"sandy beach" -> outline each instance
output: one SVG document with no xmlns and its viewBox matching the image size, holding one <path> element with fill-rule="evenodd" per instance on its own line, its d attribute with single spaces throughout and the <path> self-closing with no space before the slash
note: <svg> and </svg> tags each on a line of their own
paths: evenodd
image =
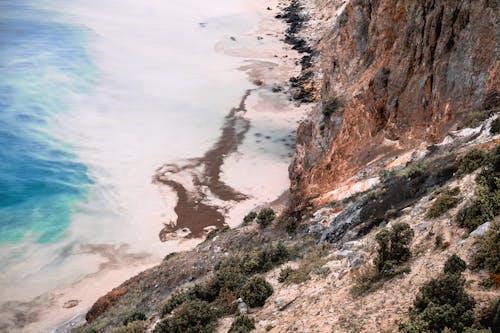
<svg viewBox="0 0 500 333">
<path fill-rule="evenodd" d="M 167 161 L 156 170 L 151 170 L 153 179 L 170 212 L 162 219 L 168 223 L 148 221 L 147 228 L 153 228 L 157 225 L 158 243 L 163 242 L 165 254 L 194 247 L 209 230 L 227 225 L 237 227 L 249 210 L 280 198 L 286 200 L 285 193 L 289 187 L 288 166 L 293 153 L 296 124 L 304 117 L 308 107 L 291 100 L 289 90 L 289 78 L 300 74 L 299 54 L 283 42 L 286 24 L 274 17 L 281 12 L 278 1 L 265 1 L 261 0 L 248 6 L 248 14 L 255 15 L 259 23 L 256 30 L 242 34 L 228 35 L 214 46 L 215 52 L 241 60 L 241 66 L 234 69 L 246 73 L 251 88 L 241 92 L 241 102 L 227 111 L 218 138 L 203 156 L 194 156 L 183 161 Z M 2 315 L 22 326 L 21 332 L 65 332 L 74 325 L 82 322 L 86 312 L 96 299 L 132 276 L 159 263 L 160 258 L 144 253 L 137 253 L 124 245 L 116 247 L 97 247 L 89 249 L 104 262 L 95 273 L 87 275 L 75 282 L 35 298 L 32 302 L 12 302 Z"/>
</svg>

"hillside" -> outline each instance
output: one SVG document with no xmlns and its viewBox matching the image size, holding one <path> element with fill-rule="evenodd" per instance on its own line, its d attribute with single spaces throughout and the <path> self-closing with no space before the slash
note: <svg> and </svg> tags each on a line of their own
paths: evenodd
<svg viewBox="0 0 500 333">
<path fill-rule="evenodd" d="M 100 298 L 86 315 L 87 324 L 72 331 L 80 333 L 103 332 L 125 333 L 142 332 L 249 332 L 306 332 L 499 332 L 500 290 L 500 150 L 499 5 L 498 1 L 463 1 L 431 0 L 412 2 L 389 0 L 291 0 L 282 2 L 277 18 L 289 24 L 282 38 L 300 53 L 301 74 L 290 79 L 290 96 L 298 102 L 311 104 L 313 110 L 299 126 L 296 141 L 296 154 L 290 167 L 291 197 L 249 214 L 238 228 L 222 227 L 206 235 L 206 240 L 190 251 L 168 254 L 160 265 L 137 275 Z"/>
</svg>

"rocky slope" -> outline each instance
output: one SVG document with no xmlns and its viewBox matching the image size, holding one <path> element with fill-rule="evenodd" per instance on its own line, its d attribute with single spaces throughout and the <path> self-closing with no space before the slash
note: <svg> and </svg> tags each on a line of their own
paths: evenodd
<svg viewBox="0 0 500 333">
<path fill-rule="evenodd" d="M 335 188 L 354 174 L 381 159 L 397 155 L 422 143 L 435 143 L 442 139 L 448 130 L 471 114 L 498 107 L 500 100 L 499 1 L 462 1 L 430 0 L 409 2 L 393 0 L 354 0 L 350 1 L 318 0 L 308 4 L 313 22 L 307 32 L 319 54 L 317 69 L 320 73 L 321 101 L 315 113 L 299 127 L 297 154 L 291 168 L 292 189 L 299 197 L 299 201 L 318 196 Z"/>
<path fill-rule="evenodd" d="M 474 315 L 478 321 L 486 307 L 500 296 L 500 271 L 477 264 L 477 256 L 489 236 L 494 240 L 489 257 L 498 256 L 499 198 L 500 90 L 498 46 L 499 28 L 499 1 L 477 1 L 315 0 L 292 0 L 281 3 L 285 11 L 277 16 L 290 24 L 285 38 L 301 55 L 302 75 L 290 79 L 292 99 L 318 104 L 298 129 L 295 159 L 290 167 L 292 199 L 289 207 L 276 209 L 279 216 L 268 226 L 262 227 L 251 219 L 237 229 L 224 228 L 210 234 L 205 241 L 192 250 L 167 256 L 162 264 L 131 279 L 98 300 L 87 315 L 88 324 L 75 332 L 151 332 L 190 331 L 177 328 L 198 321 L 203 324 L 192 332 L 228 332 L 238 313 L 244 313 L 254 322 L 255 332 L 395 332 L 407 319 L 419 288 L 431 279 L 441 276 L 445 260 L 456 253 L 471 267 L 464 272 L 466 293 L 475 300 Z M 410 256 L 392 267 L 391 274 L 373 273 L 379 265 L 381 252 L 380 233 L 402 224 L 409 226 L 413 236 L 406 241 Z M 263 276 L 270 284 L 273 294 L 260 306 L 248 308 L 241 290 L 255 276 Z M 205 317 L 190 313 L 186 304 L 199 299 L 207 302 Z"/>
</svg>

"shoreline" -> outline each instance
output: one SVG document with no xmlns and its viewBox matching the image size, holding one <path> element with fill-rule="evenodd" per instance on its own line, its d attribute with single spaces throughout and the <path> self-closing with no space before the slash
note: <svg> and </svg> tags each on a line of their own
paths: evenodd
<svg viewBox="0 0 500 333">
<path fill-rule="evenodd" d="M 217 140 L 209 150 L 201 157 L 196 157 L 180 163 L 167 163 L 158 168 L 153 178 L 154 182 L 166 187 L 178 197 L 175 209 L 178 218 L 166 225 L 159 233 L 159 237 L 162 242 L 173 239 L 184 238 L 200 238 L 211 230 L 227 226 L 234 227 L 240 224 L 244 215 L 257 206 L 280 199 L 289 188 L 288 166 L 293 153 L 297 125 L 305 114 L 307 107 L 299 102 L 306 102 L 306 97 L 290 98 L 296 89 L 304 90 L 295 79 L 302 76 L 302 71 L 310 65 L 304 65 L 303 57 L 310 57 L 311 50 L 298 49 L 295 44 L 303 44 L 304 40 L 294 37 L 297 29 L 291 31 L 287 26 L 290 22 L 281 20 L 283 11 L 290 7 L 283 7 L 277 0 L 262 6 L 264 14 L 256 32 L 237 38 L 231 37 L 229 41 L 222 41 L 216 45 L 216 51 L 235 57 L 245 58 L 244 64 L 237 69 L 247 73 L 249 81 L 253 83 L 254 87 L 245 91 L 238 106 L 232 108 L 226 116 Z M 266 166 L 267 170 L 255 170 L 257 163 L 245 160 L 245 154 L 242 150 L 256 143 L 264 145 L 271 140 L 283 146 L 279 148 L 279 158 L 286 162 L 286 180 L 260 179 L 263 174 L 276 172 L 278 163 L 267 161 Z M 280 130 L 273 133 L 252 132 L 258 122 L 276 123 Z M 242 175 L 251 179 L 254 183 L 265 182 L 269 185 L 265 189 L 247 184 L 241 184 Z M 282 133 L 284 128 L 288 128 L 290 132 Z M 301 57 L 302 53 L 309 54 Z M 259 149 L 263 147 L 251 147 Z"/>
<path fill-rule="evenodd" d="M 239 105 L 231 110 L 225 118 L 219 139 L 201 158 L 190 159 L 185 166 L 172 163 L 160 167 L 153 178 L 160 183 L 160 191 L 175 192 L 178 201 L 175 208 L 178 219 L 176 225 L 165 226 L 158 235 L 161 241 L 175 241 L 177 245 L 173 251 L 180 251 L 192 248 L 204 239 L 203 235 L 212 228 L 227 225 L 233 227 L 239 224 L 243 216 L 251 209 L 266 202 L 274 201 L 273 205 L 287 199 L 289 161 L 294 144 L 294 133 L 307 108 L 303 105 L 299 107 L 296 100 L 289 99 L 290 84 L 287 80 L 300 74 L 300 55 L 283 41 L 286 23 L 274 17 L 283 10 L 276 1 L 257 4 L 262 10 L 258 29 L 246 36 L 239 48 L 225 46 L 229 41 L 224 41 L 215 46 L 217 51 L 231 56 L 245 58 L 244 63 L 239 69 L 247 73 L 249 79 L 255 86 L 245 92 Z M 158 264 L 153 260 L 139 265 L 111 264 L 65 287 L 49 292 L 50 305 L 37 314 L 37 318 L 23 328 L 22 332 L 67 332 L 76 325 L 83 323 L 83 318 L 90 307 L 104 292 L 92 292 L 99 283 L 99 289 L 109 290 L 139 273 Z M 277 141 L 277 149 L 284 152 L 277 162 L 272 153 L 264 151 L 257 145 L 267 141 Z M 255 169 L 255 157 L 267 154 L 265 170 Z M 158 173 L 166 166 L 175 167 L 172 178 Z M 64 309 L 64 302 L 82 298 L 72 310 Z M 276 121 L 276 128 L 261 130 L 258 123 L 269 124 L 270 121 Z M 282 173 L 284 168 L 284 178 L 274 179 L 273 173 Z M 192 224 L 194 215 L 198 217 L 196 226 Z M 267 186 L 255 186 L 260 182 L 264 182 Z M 246 38 L 254 40 L 246 43 Z M 271 12 L 267 6 L 274 7 Z M 283 128 L 294 128 L 288 131 Z"/>
</svg>

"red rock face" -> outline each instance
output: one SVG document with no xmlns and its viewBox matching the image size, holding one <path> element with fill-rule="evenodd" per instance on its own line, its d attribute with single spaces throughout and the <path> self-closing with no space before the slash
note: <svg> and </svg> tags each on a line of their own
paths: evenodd
<svg viewBox="0 0 500 333">
<path fill-rule="evenodd" d="M 329 116 L 325 116 L 319 107 L 315 114 L 298 129 L 297 154 L 290 168 L 291 188 L 298 199 L 311 198 L 331 189 L 374 159 L 395 154 L 399 150 L 413 147 L 423 142 L 437 142 L 454 125 L 460 122 L 467 113 L 500 106 L 499 45 L 500 28 L 498 22 L 500 7 L 498 0 L 432 0 L 410 1 L 386 0 L 352 0 L 318 45 L 322 60 L 321 68 L 324 74 L 322 92 L 323 106 L 334 97 L 339 97 L 343 105 Z"/>
</svg>

